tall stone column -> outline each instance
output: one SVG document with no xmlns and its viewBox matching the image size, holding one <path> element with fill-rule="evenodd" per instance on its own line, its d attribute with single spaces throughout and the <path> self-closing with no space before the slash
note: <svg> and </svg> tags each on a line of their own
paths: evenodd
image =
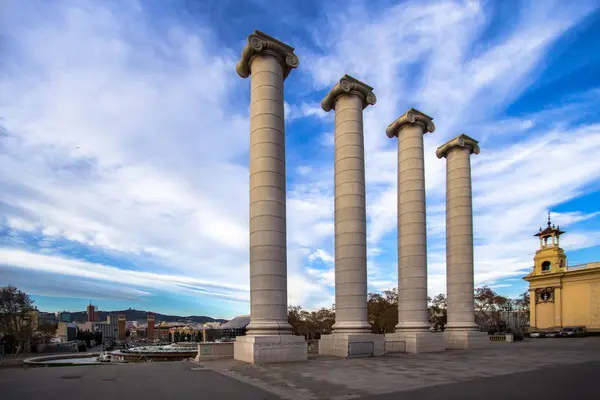
<svg viewBox="0 0 600 400">
<path fill-rule="evenodd" d="M 479 154 L 480 150 L 477 141 L 465 135 L 461 134 L 438 148 L 436 154 L 438 158 L 446 157 L 447 163 L 446 188 L 446 236 L 447 298 L 448 302 L 447 321 L 444 334 L 447 341 L 447 347 L 460 349 L 480 347 L 489 345 L 487 334 L 478 332 L 478 327 L 475 322 L 474 303 L 473 226 L 470 154 Z"/>
<path fill-rule="evenodd" d="M 335 193 L 335 287 L 336 321 L 333 326 L 334 334 L 321 337 L 319 349 L 321 355 L 335 355 L 344 357 L 357 354 L 376 355 L 383 355 L 383 335 L 371 335 L 371 326 L 368 322 L 367 307 L 367 268 L 365 182 L 363 120 L 363 111 L 367 106 L 376 104 L 376 96 L 372 93 L 373 88 L 348 75 L 344 75 L 321 102 L 322 109 L 328 112 L 335 109 L 335 144 L 334 167 Z"/>
<path fill-rule="evenodd" d="M 387 137 L 398 137 L 398 293 L 399 297 L 398 314 L 398 323 L 393 334 L 387 336 L 385 340 L 404 340 L 406 344 L 406 351 L 412 353 L 441 351 L 446 348 L 442 335 L 429 332 L 427 296 L 427 263 L 424 155 L 423 134 L 436 130 L 432 118 L 421 112 L 411 108 L 386 128 Z"/>
<path fill-rule="evenodd" d="M 287 271 L 286 224 L 285 138 L 284 127 L 284 80 L 299 63 L 293 48 L 259 31 L 254 31 L 249 37 L 235 70 L 243 79 L 251 75 L 250 109 L 250 323 L 247 327 L 247 336 L 237 338 L 234 348 L 235 359 L 254 363 L 307 360 L 307 348 L 304 338 L 292 335 L 287 316 Z"/>
</svg>

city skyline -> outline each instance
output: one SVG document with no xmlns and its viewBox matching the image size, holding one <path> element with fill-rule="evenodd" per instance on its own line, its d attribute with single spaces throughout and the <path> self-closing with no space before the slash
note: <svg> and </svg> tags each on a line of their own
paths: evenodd
<svg viewBox="0 0 600 400">
<path fill-rule="evenodd" d="M 593 40 L 600 34 L 600 11 L 595 3 L 520 2 L 518 6 L 472 1 L 379 3 L 353 2 L 347 8 L 310 2 L 277 5 L 257 0 L 250 6 L 224 2 L 218 10 L 195 2 L 74 2 L 58 4 L 39 2 L 7 5 L 9 18 L 0 33 L 10 44 L 0 80 L 0 169 L 11 172 L 0 177 L 0 284 L 13 284 L 32 296 L 41 311 L 84 310 L 90 300 L 108 310 L 134 308 L 169 314 L 203 315 L 228 319 L 248 312 L 248 83 L 236 76 L 235 65 L 248 33 L 257 28 L 294 46 L 301 63 L 285 82 L 288 207 L 288 304 L 312 308 L 333 304 L 333 116 L 323 111 L 318 103 L 345 72 L 372 85 L 378 102 L 364 111 L 369 292 L 396 287 L 396 143 L 385 136 L 385 127 L 412 106 L 435 118 L 436 132 L 425 135 L 428 245 L 429 295 L 445 292 L 445 162 L 435 157 L 435 148 L 463 132 L 480 140 L 481 154 L 472 160 L 475 245 L 475 286 L 487 285 L 512 298 L 528 288 L 521 278 L 529 272 L 539 241 L 533 236 L 552 211 L 552 221 L 566 231 L 561 243 L 571 265 L 600 260 L 600 162 L 600 95 L 600 45 Z"/>
</svg>

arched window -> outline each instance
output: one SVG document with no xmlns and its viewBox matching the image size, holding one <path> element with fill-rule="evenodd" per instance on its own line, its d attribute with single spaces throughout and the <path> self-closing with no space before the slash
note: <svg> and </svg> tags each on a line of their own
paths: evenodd
<svg viewBox="0 0 600 400">
<path fill-rule="evenodd" d="M 544 263 L 543 261 L 541 268 L 542 272 L 550 271 L 551 264 L 550 261 L 545 261 Z"/>
</svg>

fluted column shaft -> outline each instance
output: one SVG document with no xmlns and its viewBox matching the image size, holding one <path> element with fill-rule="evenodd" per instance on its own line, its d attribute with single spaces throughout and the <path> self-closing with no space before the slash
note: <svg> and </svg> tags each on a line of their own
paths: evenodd
<svg viewBox="0 0 600 400">
<path fill-rule="evenodd" d="M 472 195 L 470 154 L 480 152 L 476 141 L 463 134 L 437 149 L 438 157 L 445 157 L 447 166 L 446 189 L 446 250 L 448 314 L 446 330 L 477 330 L 474 314 L 474 275 Z"/>
<path fill-rule="evenodd" d="M 251 75 L 250 108 L 250 273 L 250 307 L 251 321 L 247 328 L 249 336 L 291 334 L 291 327 L 288 322 L 287 311 L 287 262 L 286 239 L 286 198 L 284 108 L 283 83 L 290 71 L 298 66 L 298 59 L 293 53 L 293 48 L 259 31 L 254 31 L 248 38 L 248 42 L 242 52 L 241 59 L 236 66 L 236 70 L 240 76 L 245 78 Z"/>
<path fill-rule="evenodd" d="M 366 216 L 363 117 L 363 109 L 377 102 L 370 86 L 348 75 L 344 75 L 321 102 L 322 108 L 326 111 L 335 110 L 335 153 L 334 157 L 335 203 L 335 287 L 336 321 L 333 327 L 334 333 L 361 333 L 370 332 L 372 326 L 368 323 L 367 302 L 367 263 L 366 240 Z"/>
<path fill-rule="evenodd" d="M 427 132 L 435 131 L 432 118 L 412 108 L 387 127 L 386 133 L 389 138 L 396 136 L 398 140 L 398 291 L 399 298 L 398 313 L 398 323 L 394 330 L 398 332 L 409 332 L 428 331 L 429 327 L 427 303 L 427 263 L 426 218 L 424 152 L 423 135 Z"/>
<path fill-rule="evenodd" d="M 399 298 L 397 330 L 425 330 L 429 328 L 427 303 L 427 265 L 426 220 L 423 133 L 422 127 L 415 125 L 405 125 L 398 135 L 398 290 Z"/>
<path fill-rule="evenodd" d="M 249 335 L 278 334 L 282 331 L 291 332 L 291 327 L 288 323 L 287 312 L 286 196 L 283 79 L 282 67 L 278 59 L 270 55 L 258 55 L 251 62 L 250 151 L 250 282 L 251 322 L 248 328 Z"/>
<path fill-rule="evenodd" d="M 335 332 L 369 332 L 371 328 L 368 322 L 367 309 L 366 213 L 365 192 L 364 147 L 363 129 L 362 99 L 355 95 L 340 96 L 335 105 L 335 245 L 335 280 L 336 322 L 333 328 Z"/>
<path fill-rule="evenodd" d="M 447 153 L 447 170 L 446 237 L 447 282 L 448 316 L 447 329 L 476 329 L 474 318 L 474 287 L 472 197 L 470 162 L 470 149 L 456 148 Z"/>
</svg>

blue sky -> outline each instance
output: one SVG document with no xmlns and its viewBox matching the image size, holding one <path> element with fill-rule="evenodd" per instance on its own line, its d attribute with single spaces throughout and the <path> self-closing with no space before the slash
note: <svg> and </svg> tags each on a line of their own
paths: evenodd
<svg viewBox="0 0 600 400">
<path fill-rule="evenodd" d="M 427 201 L 429 293 L 445 292 L 445 162 L 434 157 L 436 147 L 462 132 L 480 141 L 481 154 L 472 158 L 474 203 L 476 285 L 488 284 L 504 295 L 515 296 L 527 288 L 521 278 L 531 266 L 538 241 L 532 236 L 545 221 L 548 208 L 553 212 L 553 221 L 567 231 L 562 242 L 571 265 L 600 260 L 600 26 L 600 11 L 597 1 L 531 1 L 513 2 L 473 1 L 337 2 L 219 1 L 77 1 L 61 2 L 0 0 L 5 11 L 0 29 L 4 50 L 0 71 L 0 285 L 15 284 L 33 296 L 41 310 L 82 310 L 90 300 L 102 310 L 129 307 L 167 313 L 206 315 L 228 318 L 248 312 L 248 213 L 249 81 L 236 76 L 235 65 L 248 35 L 257 28 L 295 47 L 301 64 L 285 81 L 288 194 L 288 303 L 311 308 L 333 304 L 333 115 L 320 110 L 319 101 L 345 72 L 373 86 L 379 103 L 364 110 L 368 221 L 369 289 L 374 292 L 396 285 L 396 142 L 385 137 L 385 127 L 412 106 L 434 117 L 436 132 L 425 136 Z"/>
</svg>

